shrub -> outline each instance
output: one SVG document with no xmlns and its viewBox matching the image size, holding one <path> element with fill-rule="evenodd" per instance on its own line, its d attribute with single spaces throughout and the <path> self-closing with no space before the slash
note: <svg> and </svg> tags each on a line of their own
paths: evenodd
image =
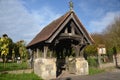
<svg viewBox="0 0 120 80">
<path fill-rule="evenodd" d="M 97 67 L 98 65 L 97 58 L 95 57 L 89 57 L 87 60 L 90 67 Z"/>
</svg>

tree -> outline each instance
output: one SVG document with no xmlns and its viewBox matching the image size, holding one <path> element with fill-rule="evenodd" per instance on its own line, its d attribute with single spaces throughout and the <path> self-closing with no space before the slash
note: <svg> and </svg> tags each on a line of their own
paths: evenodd
<svg viewBox="0 0 120 80">
<path fill-rule="evenodd" d="M 118 53 L 119 51 L 120 53 L 120 16 L 116 17 L 114 22 L 109 25 L 105 30 L 104 32 L 105 34 L 104 33 L 106 41 L 105 39 L 106 42 L 105 42 L 108 48 L 112 48 L 111 49 L 115 47 Z"/>
<path fill-rule="evenodd" d="M 8 34 L 4 34 L 0 39 L 0 47 L 1 45 L 0 50 L 3 61 L 4 62 L 8 61 L 7 60 L 7 56 L 10 52 L 12 48 L 12 43 L 13 43 L 11 39 L 6 35 Z"/>
<path fill-rule="evenodd" d="M 14 63 L 16 57 L 17 59 L 19 57 L 23 60 L 24 59 L 25 60 L 26 59 L 28 54 L 27 55 L 27 50 L 25 45 L 25 41 L 23 40 L 18 41 L 17 43 L 13 43 L 12 39 L 8 37 L 8 35 L 7 34 L 3 34 L 3 35 L 0 39 L 0 53 L 4 63 L 8 61 L 10 59 L 12 59 Z"/>
<path fill-rule="evenodd" d="M 104 35 L 100 33 L 95 33 L 91 34 L 91 35 L 94 40 L 96 45 L 103 44 L 105 43 Z"/>
<path fill-rule="evenodd" d="M 104 44 L 105 43 L 104 39 L 104 35 L 99 33 L 95 33 L 91 34 L 92 37 L 95 42 L 93 45 L 90 45 L 85 48 L 85 53 L 90 56 L 93 55 L 91 56 L 96 56 L 97 54 L 97 48 L 100 44 Z"/>
<path fill-rule="evenodd" d="M 19 54 L 19 55 L 23 61 L 24 60 L 27 58 L 28 53 L 25 45 L 25 41 L 23 40 L 21 40 L 16 43 Z"/>
<path fill-rule="evenodd" d="M 0 36 L 0 55 L 2 50 L 1 48 L 2 46 L 1 38 Z"/>
<path fill-rule="evenodd" d="M 87 56 L 96 56 L 97 54 L 97 49 L 96 45 L 88 45 L 85 49 L 85 54 L 86 52 Z"/>
</svg>

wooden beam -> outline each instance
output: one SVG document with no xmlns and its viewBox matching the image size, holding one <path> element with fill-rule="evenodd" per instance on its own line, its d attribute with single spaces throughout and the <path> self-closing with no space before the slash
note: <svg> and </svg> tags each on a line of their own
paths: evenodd
<svg viewBox="0 0 120 80">
<path fill-rule="evenodd" d="M 65 26 L 70 20 L 71 18 L 71 16 L 67 18 L 64 23 L 63 22 L 60 28 L 59 26 L 59 29 L 52 35 L 53 36 L 49 38 L 46 42 L 50 43 L 50 41 L 51 43 L 54 39 Z"/>
<path fill-rule="evenodd" d="M 36 50 L 34 48 L 33 53 L 34 59 L 36 59 Z"/>
<path fill-rule="evenodd" d="M 37 47 L 36 58 L 40 57 L 39 56 L 39 49 Z"/>
<path fill-rule="evenodd" d="M 58 39 L 59 40 L 65 39 L 69 39 L 79 41 L 81 41 L 81 36 L 77 35 L 74 34 L 74 35 L 70 33 L 61 33 Z"/>
<path fill-rule="evenodd" d="M 48 47 L 49 46 L 44 46 L 44 56 L 42 57 L 46 58 L 47 57 Z"/>
<path fill-rule="evenodd" d="M 71 33 L 74 34 L 75 34 L 75 27 L 74 29 L 75 26 L 72 20 L 70 25 L 71 27 Z"/>
<path fill-rule="evenodd" d="M 68 28 L 66 28 L 65 31 L 65 33 L 68 33 Z"/>
<path fill-rule="evenodd" d="M 75 51 L 76 58 L 77 57 L 79 57 L 80 47 L 81 46 L 77 45 L 72 44 L 72 46 Z"/>
</svg>

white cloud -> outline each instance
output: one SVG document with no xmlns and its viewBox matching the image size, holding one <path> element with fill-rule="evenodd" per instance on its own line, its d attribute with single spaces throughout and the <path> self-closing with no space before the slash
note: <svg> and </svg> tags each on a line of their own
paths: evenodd
<svg viewBox="0 0 120 80">
<path fill-rule="evenodd" d="M 91 31 L 92 33 L 95 32 L 101 32 L 111 23 L 112 23 L 115 17 L 115 16 L 120 15 L 120 11 L 116 11 L 118 12 L 107 12 L 104 16 L 97 20 L 96 18 L 96 22 L 94 19 L 94 21 L 90 21 L 88 26 L 89 26 L 90 33 Z"/>
<path fill-rule="evenodd" d="M 28 34 L 30 28 L 33 28 L 33 26 L 39 26 L 35 24 L 33 20 L 31 15 L 30 15 L 26 9 L 21 3 L 19 0 L 1 0 L 0 5 L 0 35 L 1 35 L 5 33 L 9 34 L 7 35 L 9 36 L 14 40 L 16 41 L 19 40 L 26 38 L 28 38 L 23 35 L 24 34 Z"/>
<path fill-rule="evenodd" d="M 56 13 L 49 7 L 45 6 L 43 7 L 39 10 L 33 10 L 32 12 L 32 16 L 33 16 L 35 21 L 38 23 L 40 23 L 42 27 L 46 26 L 48 24 L 53 20 L 59 17 L 61 15 Z"/>
<path fill-rule="evenodd" d="M 33 39 L 38 32 L 46 25 L 48 24 L 48 22 L 52 21 L 52 20 L 57 18 L 60 15 L 53 12 L 55 11 L 51 11 L 50 7 L 44 7 L 38 10 L 34 11 L 33 11 L 30 13 L 22 3 L 26 4 L 24 3 L 26 2 L 22 2 L 19 0 L 1 0 L 0 3 L 0 36 L 2 36 L 2 34 L 7 33 L 9 37 L 10 37 L 15 41 L 21 40 L 22 39 L 28 42 Z"/>
</svg>

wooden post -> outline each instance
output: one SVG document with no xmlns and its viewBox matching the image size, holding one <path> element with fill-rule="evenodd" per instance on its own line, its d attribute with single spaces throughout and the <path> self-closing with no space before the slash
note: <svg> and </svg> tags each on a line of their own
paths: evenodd
<svg viewBox="0 0 120 80">
<path fill-rule="evenodd" d="M 46 46 L 44 46 L 44 58 L 48 57 L 47 56 L 48 47 Z"/>
<path fill-rule="evenodd" d="M 30 62 L 30 67 L 33 68 L 34 66 L 34 61 L 33 63 L 34 59 L 34 52 L 35 51 L 31 50 Z"/>
<path fill-rule="evenodd" d="M 50 51 L 50 58 L 52 58 L 52 53 L 54 53 Z"/>
<path fill-rule="evenodd" d="M 37 47 L 36 58 L 40 57 L 39 56 L 39 49 Z"/>
<path fill-rule="evenodd" d="M 101 67 L 101 54 L 98 54 L 98 62 L 100 69 Z"/>
<path fill-rule="evenodd" d="M 34 48 L 33 53 L 34 59 L 36 59 L 36 53 Z"/>
<path fill-rule="evenodd" d="M 73 44 L 72 46 L 75 51 L 75 54 L 76 58 L 79 57 L 80 47 L 78 44 L 77 46 Z"/>
<path fill-rule="evenodd" d="M 71 33 L 74 34 L 75 34 L 75 28 L 74 27 L 75 25 L 72 21 L 70 25 L 71 27 Z"/>
<path fill-rule="evenodd" d="M 79 57 L 80 47 L 78 46 L 76 46 L 76 57 L 78 58 Z"/>
<path fill-rule="evenodd" d="M 66 28 L 65 31 L 65 33 L 68 33 L 68 28 Z"/>
<path fill-rule="evenodd" d="M 83 48 L 80 52 L 80 57 L 83 57 L 84 51 L 84 50 Z"/>
</svg>

